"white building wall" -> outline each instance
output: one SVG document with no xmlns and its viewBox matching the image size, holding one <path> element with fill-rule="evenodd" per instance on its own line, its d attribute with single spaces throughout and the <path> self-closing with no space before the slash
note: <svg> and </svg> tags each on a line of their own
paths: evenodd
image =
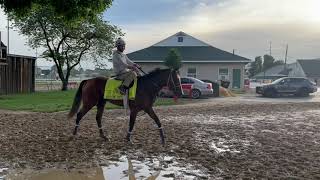
<svg viewBox="0 0 320 180">
<path fill-rule="evenodd" d="M 204 79 L 213 81 L 217 81 L 220 80 L 219 77 L 219 68 L 228 68 L 228 79 L 229 79 L 231 83 L 229 87 L 231 88 L 232 87 L 233 77 L 233 69 L 240 69 L 241 73 L 241 87 L 239 88 L 243 89 L 244 87 L 244 80 L 245 64 L 237 63 L 227 63 L 229 64 L 223 63 L 220 64 L 216 63 L 205 63 L 201 64 L 191 63 L 184 63 L 180 71 L 181 76 L 187 76 L 188 68 L 196 68 L 197 76 L 196 78 L 200 79 Z M 159 68 L 166 68 L 165 66 L 160 63 L 137 63 L 142 66 L 142 69 L 146 72 L 152 71 L 153 70 L 158 67 Z"/>
<path fill-rule="evenodd" d="M 157 43 L 152 46 L 209 46 L 208 44 L 201 41 L 191 36 L 186 34 L 187 35 L 179 35 L 179 33 L 176 34 L 167 38 L 163 40 L 158 43 Z M 181 37 L 183 38 L 183 42 L 178 42 L 178 38 Z"/>
</svg>

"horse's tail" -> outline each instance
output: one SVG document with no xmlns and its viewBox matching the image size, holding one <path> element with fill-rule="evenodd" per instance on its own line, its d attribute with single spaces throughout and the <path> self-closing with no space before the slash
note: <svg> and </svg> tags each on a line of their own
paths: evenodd
<svg viewBox="0 0 320 180">
<path fill-rule="evenodd" d="M 72 118 L 78 111 L 81 103 L 82 93 L 82 89 L 84 85 L 87 81 L 88 80 L 83 80 L 80 84 L 75 96 L 74 99 L 72 107 L 68 115 L 68 119 Z"/>
</svg>

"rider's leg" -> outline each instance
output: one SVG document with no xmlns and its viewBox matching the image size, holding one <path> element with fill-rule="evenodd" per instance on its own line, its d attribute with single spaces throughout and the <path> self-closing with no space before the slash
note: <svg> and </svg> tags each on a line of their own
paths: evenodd
<svg viewBox="0 0 320 180">
<path fill-rule="evenodd" d="M 127 88 L 128 90 L 129 88 L 129 87 L 132 82 L 133 81 L 137 78 L 137 74 L 136 73 L 132 71 L 128 71 L 127 73 L 122 74 L 117 77 L 122 80 L 123 80 L 122 84 L 120 85 L 118 89 L 119 89 L 120 93 L 124 95 Z"/>
<path fill-rule="evenodd" d="M 128 89 L 130 85 L 133 81 L 137 79 L 137 75 L 136 72 L 132 71 L 130 71 L 126 73 L 124 79 L 123 83 L 122 84 L 124 87 Z"/>
</svg>

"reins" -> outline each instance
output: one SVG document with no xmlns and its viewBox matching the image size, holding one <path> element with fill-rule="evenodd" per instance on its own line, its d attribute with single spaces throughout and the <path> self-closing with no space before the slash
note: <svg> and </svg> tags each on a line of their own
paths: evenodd
<svg viewBox="0 0 320 180">
<path fill-rule="evenodd" d="M 151 79 L 149 79 L 152 83 L 152 84 L 158 88 L 160 88 L 158 84 L 156 83 Z M 146 75 L 148 74 L 144 71 L 143 71 L 141 67 L 138 67 L 139 70 L 145 75 Z"/>
</svg>

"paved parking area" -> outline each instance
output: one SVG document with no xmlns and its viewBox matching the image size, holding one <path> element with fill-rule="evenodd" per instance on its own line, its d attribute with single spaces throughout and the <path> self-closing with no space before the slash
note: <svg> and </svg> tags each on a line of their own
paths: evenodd
<svg viewBox="0 0 320 180">
<path fill-rule="evenodd" d="M 288 103 L 293 102 L 291 103 L 311 102 L 320 102 L 320 88 L 318 88 L 318 92 L 312 94 L 311 93 L 309 97 L 302 97 L 288 96 L 284 96 L 275 98 L 271 98 L 263 97 L 253 92 L 244 94 L 240 94 L 236 97 L 229 97 L 213 98 L 209 98 L 204 102 L 229 103 Z"/>
</svg>

